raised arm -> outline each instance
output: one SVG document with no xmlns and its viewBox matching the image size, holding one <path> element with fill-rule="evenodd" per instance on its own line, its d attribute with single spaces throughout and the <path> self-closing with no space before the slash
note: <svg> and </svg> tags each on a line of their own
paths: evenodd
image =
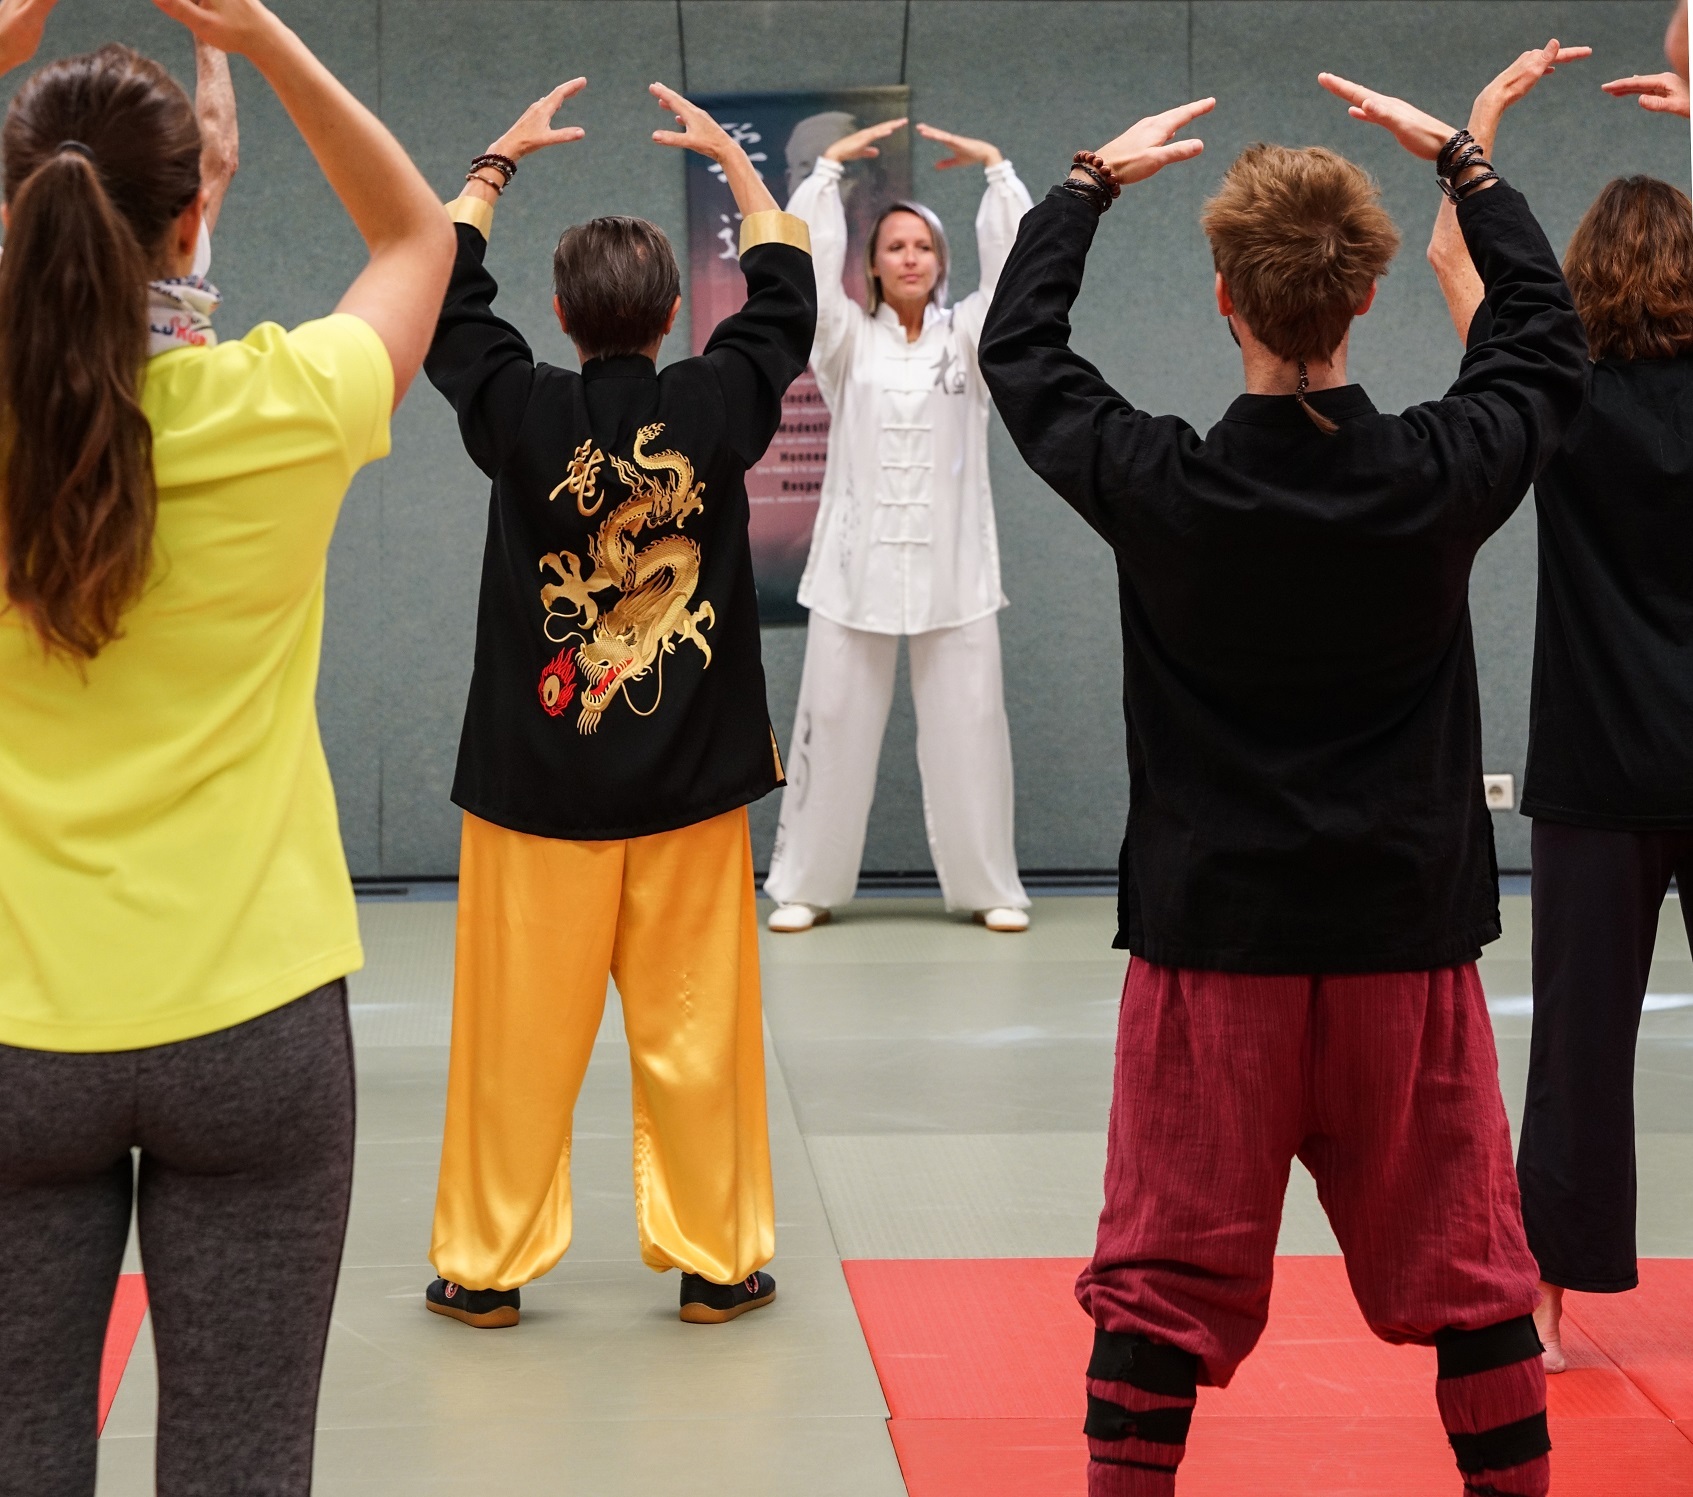
<svg viewBox="0 0 1693 1497">
<path fill-rule="evenodd" d="M 1479 523 L 1485 534 L 1502 522 L 1520 500 L 1584 402 L 1587 369 L 1587 342 L 1556 256 L 1523 197 L 1492 175 L 1492 165 L 1484 159 L 1443 176 L 1460 195 L 1455 217 L 1483 285 L 1491 320 L 1484 336 L 1474 341 L 1463 359 L 1458 378 L 1442 401 L 1406 415 L 1467 432 L 1461 448 L 1480 460 Z M 1333 75 L 1322 74 L 1322 86 L 1350 102 L 1353 117 L 1387 127 L 1413 155 L 1441 164 L 1456 131 L 1402 100 L 1374 93 Z"/>
<path fill-rule="evenodd" d="M 369 261 L 335 308 L 365 321 L 383 342 L 393 368 L 396 407 L 423 365 L 455 254 L 452 232 L 429 185 L 387 128 L 319 62 L 302 41 L 258 0 L 152 0 L 157 8 L 182 23 L 205 44 L 247 57 L 275 91 L 367 245 Z"/>
<path fill-rule="evenodd" d="M 978 358 L 994 402 L 1025 461 L 1096 530 L 1114 543 L 1121 538 L 1125 502 L 1132 500 L 1139 478 L 1192 433 L 1185 424 L 1171 417 L 1155 418 L 1136 409 L 1070 346 L 1070 310 L 1080 289 L 1087 255 L 1101 212 L 1083 196 L 1061 184 L 1025 215 L 984 325 Z M 1173 140 L 1180 129 L 1215 106 L 1206 99 L 1140 122 L 1099 151 L 1114 180 L 1122 186 L 1145 179 L 1166 165 L 1197 156 L 1204 148 L 1198 140 Z"/>
<path fill-rule="evenodd" d="M 239 166 L 239 134 L 235 93 L 227 54 L 195 38 L 197 84 L 195 105 L 202 138 L 201 176 L 206 197 L 203 214 L 206 233 L 214 232 L 226 195 Z"/>
<path fill-rule="evenodd" d="M 1541 79 L 1553 73 L 1558 65 L 1590 57 L 1591 47 L 1564 47 L 1554 38 L 1545 47 L 1525 52 L 1485 87 L 1475 100 L 1468 127 L 1484 154 L 1491 156 L 1504 111 L 1525 97 Z M 1459 228 L 1454 204 L 1443 197 L 1426 257 L 1435 272 L 1460 342 L 1467 344 L 1475 313 L 1483 302 L 1484 289 Z"/>
<path fill-rule="evenodd" d="M 849 234 L 840 185 L 849 161 L 879 156 L 879 142 L 907 125 L 904 118 L 874 124 L 834 142 L 819 157 L 810 176 L 796 188 L 789 199 L 788 212 L 805 221 L 810 235 L 818 303 L 817 326 L 812 361 L 828 393 L 850 352 L 852 333 L 863 317 L 862 309 L 847 294 L 844 287 Z"/>
<path fill-rule="evenodd" d="M 1000 274 L 1016 238 L 1018 226 L 1032 204 L 1028 191 L 998 147 L 987 141 L 959 135 L 922 123 L 915 126 L 920 136 L 949 148 L 951 154 L 935 162 L 937 171 L 976 164 L 984 168 L 986 185 L 975 222 L 980 276 L 978 288 L 985 302 L 991 300 Z"/>
<path fill-rule="evenodd" d="M 39 48 L 46 22 L 58 0 L 0 0 L 0 75 L 31 61 Z"/>
<path fill-rule="evenodd" d="M 723 394 L 730 444 L 749 467 L 762 456 L 780 424 L 783 394 L 803 370 L 814 340 L 817 300 L 806 222 L 780 209 L 743 150 L 708 113 L 660 83 L 649 90 L 676 118 L 679 130 L 654 132 L 658 144 L 697 152 L 721 166 L 741 214 L 740 261 L 749 293 L 743 308 L 718 325 L 702 355 L 716 374 Z"/>
<path fill-rule="evenodd" d="M 492 307 L 499 289 L 484 263 L 498 200 L 508 184 L 502 172 L 490 166 L 474 171 L 447 215 L 456 223 L 457 251 L 451 279 L 424 367 L 429 379 L 454 407 L 467 454 L 488 477 L 495 477 L 516 445 L 536 373 L 533 353 L 520 331 L 496 315 Z M 517 122 L 489 147 L 487 154 L 517 164 L 543 149 L 583 138 L 580 127 L 554 127 L 552 120 L 564 103 L 587 85 L 583 77 L 561 85 L 525 110 Z"/>
</svg>

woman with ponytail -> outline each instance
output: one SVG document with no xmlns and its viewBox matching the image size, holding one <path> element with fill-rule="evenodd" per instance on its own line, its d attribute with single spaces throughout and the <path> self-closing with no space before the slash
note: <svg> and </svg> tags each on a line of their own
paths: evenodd
<svg viewBox="0 0 1693 1497">
<path fill-rule="evenodd" d="M 86 1497 L 94 1491 L 101 1346 L 133 1209 L 137 1214 L 158 1358 L 157 1493 L 308 1493 L 318 1385 L 347 1214 L 353 1139 L 353 1075 L 343 978 L 361 963 L 355 910 L 314 710 L 328 542 L 349 481 L 388 450 L 389 419 L 427 351 L 453 257 L 454 237 L 439 202 L 393 138 L 258 0 L 154 0 L 207 47 L 245 55 L 275 90 L 367 244 L 370 259 L 331 314 L 288 331 L 271 323 L 222 344 L 210 326 L 217 295 L 194 270 L 217 160 L 183 91 L 158 65 L 118 45 L 46 65 L 16 92 L 0 135 L 6 239 L 0 263 L 0 1238 L 9 1284 L 0 1299 L 0 1497 Z M 51 0 L 0 2 L 0 63 L 16 66 L 34 53 Z"/>
</svg>

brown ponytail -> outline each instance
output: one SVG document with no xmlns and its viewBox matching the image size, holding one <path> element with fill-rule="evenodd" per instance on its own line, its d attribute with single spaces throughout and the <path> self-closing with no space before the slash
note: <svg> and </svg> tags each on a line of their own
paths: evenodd
<svg viewBox="0 0 1693 1497">
<path fill-rule="evenodd" d="M 199 191 L 200 138 L 192 104 L 162 68 L 125 47 L 112 46 L 50 65 L 34 75 L 12 101 L 0 139 L 9 222 L 0 272 L 0 555 L 6 598 L 24 614 L 47 650 L 86 662 L 119 635 L 122 614 L 141 596 L 151 568 L 157 497 L 152 465 L 152 435 L 138 396 L 148 351 L 147 280 L 162 274 L 171 229 Z"/>
</svg>

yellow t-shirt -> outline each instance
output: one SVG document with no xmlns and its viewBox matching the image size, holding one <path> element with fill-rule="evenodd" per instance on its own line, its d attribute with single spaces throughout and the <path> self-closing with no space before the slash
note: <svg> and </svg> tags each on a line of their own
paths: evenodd
<svg viewBox="0 0 1693 1497">
<path fill-rule="evenodd" d="M 123 618 L 123 635 L 85 668 L 48 658 L 15 610 L 0 612 L 0 1044 L 56 1051 L 126 1050 L 194 1038 L 262 1015 L 363 965 L 355 907 L 315 711 L 328 546 L 345 492 L 359 467 L 388 453 L 393 373 L 384 345 L 362 320 L 340 314 L 291 330 L 263 324 L 240 342 L 170 351 L 149 362 L 142 400 L 154 433 L 159 500 L 153 576 L 141 601 Z"/>
</svg>

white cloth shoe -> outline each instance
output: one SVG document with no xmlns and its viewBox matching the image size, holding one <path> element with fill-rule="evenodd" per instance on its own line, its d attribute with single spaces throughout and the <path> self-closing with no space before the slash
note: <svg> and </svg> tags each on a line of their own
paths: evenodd
<svg viewBox="0 0 1693 1497">
<path fill-rule="evenodd" d="M 973 919 L 992 931 L 1006 933 L 1020 933 L 1029 929 L 1030 919 L 1027 910 L 1010 907 L 999 907 L 976 912 Z"/>
<path fill-rule="evenodd" d="M 827 923 L 831 917 L 828 909 L 801 903 L 784 903 L 778 905 L 768 917 L 767 926 L 774 933 L 798 933 L 806 931 L 819 924 Z"/>
</svg>

